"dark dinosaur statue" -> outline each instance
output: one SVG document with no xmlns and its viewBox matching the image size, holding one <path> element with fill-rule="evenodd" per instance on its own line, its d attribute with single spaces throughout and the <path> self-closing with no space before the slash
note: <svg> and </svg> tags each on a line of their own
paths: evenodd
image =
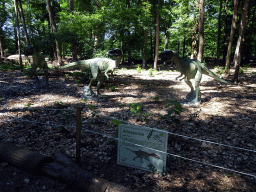
<svg viewBox="0 0 256 192">
<path fill-rule="evenodd" d="M 142 163 L 143 163 L 142 160 L 143 158 L 149 161 L 149 157 L 151 156 L 155 158 L 160 159 L 160 156 L 156 155 L 158 154 L 152 153 L 148 153 L 144 151 L 138 150 L 139 151 L 134 151 L 128 148 L 125 148 L 130 151 L 136 155 L 137 156 L 133 158 L 134 162 L 136 158 L 139 158 L 141 162 Z"/>
<path fill-rule="evenodd" d="M 100 87 L 104 80 L 105 75 L 108 79 L 110 77 L 106 74 L 110 72 L 113 74 L 114 69 L 117 68 L 120 63 L 122 59 L 122 53 L 120 49 L 115 48 L 109 51 L 108 51 L 107 55 L 114 59 L 104 58 L 96 58 L 85 60 L 78 61 L 70 63 L 64 66 L 59 68 L 61 70 L 73 68 L 78 67 L 80 68 L 80 70 L 86 69 L 90 69 L 92 75 L 92 79 L 90 81 L 88 88 L 89 94 L 87 95 L 96 96 L 101 96 L 99 92 Z M 99 80 L 97 86 L 97 95 L 92 91 L 91 87 L 92 83 L 97 79 Z"/>
<path fill-rule="evenodd" d="M 36 51 L 34 47 L 30 45 L 29 44 L 26 48 L 24 53 L 26 57 L 27 56 L 32 55 L 33 61 L 31 68 L 29 72 L 30 73 L 30 77 L 35 76 L 37 82 L 38 88 L 40 84 L 40 83 L 39 79 L 37 75 L 37 68 L 45 70 L 44 71 L 44 72 L 46 80 L 46 87 L 50 86 L 49 85 L 48 78 L 48 68 L 47 64 L 43 55 Z"/>
<path fill-rule="evenodd" d="M 190 87 L 191 91 L 187 96 L 187 100 L 191 102 L 193 104 L 199 103 L 201 100 L 201 94 L 199 86 L 203 74 L 207 75 L 221 82 L 228 84 L 230 84 L 230 83 L 220 78 L 214 73 L 209 70 L 204 64 L 195 59 L 180 59 L 178 55 L 170 50 L 165 50 L 159 54 L 159 59 L 160 57 L 162 61 L 172 61 L 176 64 L 179 71 L 180 71 L 181 75 L 176 78 L 176 79 L 183 76 L 183 75 L 185 76 L 181 79 L 185 79 L 186 84 Z M 195 89 L 193 86 L 190 80 L 191 79 L 195 79 Z"/>
</svg>

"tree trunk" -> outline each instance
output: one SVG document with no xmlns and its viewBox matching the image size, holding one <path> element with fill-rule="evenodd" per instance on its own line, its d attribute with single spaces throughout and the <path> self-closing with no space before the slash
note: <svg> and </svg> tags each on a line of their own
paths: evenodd
<svg viewBox="0 0 256 192">
<path fill-rule="evenodd" d="M 231 57 L 232 45 L 235 31 L 236 27 L 237 14 L 238 0 L 234 0 L 234 8 L 232 22 L 230 34 L 228 46 L 226 60 L 226 65 L 225 63 L 226 67 L 225 72 L 229 77 L 230 73 Z"/>
<path fill-rule="evenodd" d="M 155 31 L 156 36 L 155 39 L 156 37 L 155 48 L 155 54 L 154 65 L 154 69 L 157 70 L 158 55 L 159 43 L 159 10 L 157 10 L 156 15 L 156 33 Z M 160 9 L 160 0 L 158 0 L 158 9 Z"/>
<path fill-rule="evenodd" d="M 221 19 L 222 7 L 222 2 L 223 4 L 222 0 L 220 0 L 219 14 L 218 19 L 218 30 L 217 45 L 217 64 L 219 64 L 220 50 L 220 43 L 221 29 L 221 25 L 222 27 L 221 23 Z"/>
<path fill-rule="evenodd" d="M 236 47 L 234 58 L 235 72 L 234 76 L 232 80 L 233 81 L 236 83 L 238 82 L 238 77 L 240 65 L 241 59 L 241 50 L 243 39 L 244 32 L 247 24 L 247 13 L 249 4 L 249 0 L 245 0 L 244 2 L 243 9 L 241 15 L 240 23 L 239 28 L 239 35 Z"/>
<path fill-rule="evenodd" d="M 147 52 L 147 38 L 148 34 L 147 30 L 144 30 L 144 41 L 143 48 L 142 53 L 143 51 L 142 55 L 143 53 L 143 68 L 146 69 L 147 65 L 147 56 L 146 58 Z"/>
<path fill-rule="evenodd" d="M 165 49 L 164 47 L 165 50 L 168 49 L 169 39 L 169 32 L 167 29 L 165 32 Z"/>
<path fill-rule="evenodd" d="M 0 35 L 0 52 L 2 59 L 4 56 L 3 45 L 1 36 L 1 32 Z"/>
<path fill-rule="evenodd" d="M 16 29 L 17 33 L 17 40 L 18 38 L 17 42 L 18 46 L 19 59 L 21 72 L 23 72 L 23 67 L 21 53 L 21 44 L 20 37 L 19 22 L 18 17 L 17 4 L 17 0 L 14 0 L 14 5 L 16 17 L 17 31 Z"/>
<path fill-rule="evenodd" d="M 78 61 L 77 52 L 77 46 L 72 43 L 72 53 L 73 61 Z M 73 0 L 69 0 L 69 4 L 71 13 L 73 14 L 74 10 L 74 5 Z"/>
<path fill-rule="evenodd" d="M 185 57 L 185 51 L 186 45 L 185 47 L 186 39 L 186 30 L 184 30 L 184 34 L 183 45 L 183 60 Z"/>
<path fill-rule="evenodd" d="M 203 58 L 204 42 L 204 0 L 200 0 L 199 7 L 200 18 L 199 19 L 199 50 L 197 58 L 201 63 Z"/>
<path fill-rule="evenodd" d="M 47 0 L 47 7 L 49 15 L 50 25 L 51 25 L 51 29 L 53 33 L 57 31 L 56 30 L 52 15 L 50 4 L 50 0 Z M 56 44 L 56 50 L 58 63 L 61 64 L 61 59 L 60 55 L 59 44 L 57 40 L 55 40 Z"/>
<path fill-rule="evenodd" d="M 196 22 L 195 28 L 192 34 L 192 40 L 191 53 L 191 57 L 189 58 L 194 59 L 196 59 L 196 57 L 198 53 L 198 37 L 197 39 L 198 35 L 197 36 L 198 32 L 197 34 L 198 30 L 198 22 Z"/>
<path fill-rule="evenodd" d="M 24 17 L 22 5 L 20 0 L 16 1 L 18 2 L 19 8 L 20 13 L 23 26 L 23 30 L 25 35 L 26 43 L 28 46 L 30 44 L 29 40 L 29 36 L 28 35 L 26 26 Z"/>
</svg>

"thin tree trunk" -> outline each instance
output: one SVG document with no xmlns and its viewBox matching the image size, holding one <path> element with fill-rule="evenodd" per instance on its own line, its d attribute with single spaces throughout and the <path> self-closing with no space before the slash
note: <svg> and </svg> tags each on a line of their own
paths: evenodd
<svg viewBox="0 0 256 192">
<path fill-rule="evenodd" d="M 217 45 L 217 64 L 219 64 L 220 50 L 220 43 L 221 29 L 221 25 L 222 27 L 221 23 L 221 19 L 222 7 L 223 1 L 221 0 L 220 1 L 219 13 L 218 20 L 218 30 Z"/>
<path fill-rule="evenodd" d="M 24 17 L 22 5 L 20 0 L 16 1 L 18 2 L 19 8 L 20 13 L 23 26 L 23 30 L 25 35 L 26 43 L 28 46 L 30 44 L 29 40 L 29 36 L 28 35 L 26 26 Z"/>
<path fill-rule="evenodd" d="M 47 0 L 47 7 L 49 15 L 49 17 L 51 28 L 53 33 L 57 31 L 56 30 L 52 15 L 50 4 L 50 0 Z M 61 59 L 60 55 L 59 44 L 57 40 L 55 40 L 56 44 L 57 59 L 59 64 L 61 64 Z"/>
<path fill-rule="evenodd" d="M 169 32 L 167 29 L 165 32 L 165 49 L 164 47 L 165 50 L 168 49 L 169 41 Z M 169 28 L 169 27 L 168 26 L 168 28 Z"/>
<path fill-rule="evenodd" d="M 197 36 L 198 32 L 197 34 L 198 30 L 198 22 L 196 22 L 195 28 L 192 34 L 192 40 L 191 53 L 191 57 L 189 58 L 194 59 L 196 59 L 196 57 L 198 53 L 198 37 L 197 39 L 198 35 Z"/>
<path fill-rule="evenodd" d="M 72 43 L 72 53 L 73 61 L 78 61 L 77 52 L 77 46 Z M 73 0 L 69 0 L 69 4 L 71 13 L 73 14 L 74 10 L 74 5 Z"/>
<path fill-rule="evenodd" d="M 184 30 L 184 34 L 183 45 L 183 60 L 185 57 L 185 51 L 186 45 L 185 47 L 186 39 L 186 30 Z"/>
<path fill-rule="evenodd" d="M 155 31 L 156 36 L 155 51 L 154 67 L 155 70 L 157 70 L 158 55 L 159 43 L 159 12 L 157 9 L 156 16 L 156 33 Z M 160 9 L 160 0 L 158 0 L 158 9 Z"/>
<path fill-rule="evenodd" d="M 237 10 L 238 4 L 238 0 L 234 0 L 234 8 L 232 22 L 230 34 L 228 46 L 226 60 L 226 65 L 225 63 L 226 67 L 225 72 L 229 77 L 230 73 L 231 58 L 232 46 L 233 40 L 236 27 L 237 14 L 238 8 Z"/>
<path fill-rule="evenodd" d="M 239 35 L 236 47 L 236 49 L 234 57 L 235 72 L 234 76 L 232 80 L 233 81 L 236 83 L 238 82 L 238 77 L 240 65 L 241 59 L 241 50 L 243 39 L 244 32 L 247 24 L 247 15 L 249 3 L 249 0 L 245 0 L 244 2 L 243 9 L 241 15 L 240 23 L 239 28 Z"/>
<path fill-rule="evenodd" d="M 1 32 L 0 35 L 0 52 L 2 59 L 4 56 L 3 45 L 1 36 Z"/>
<path fill-rule="evenodd" d="M 143 51 L 143 68 L 146 69 L 147 65 L 147 56 L 146 58 L 147 52 L 147 39 L 148 33 L 146 29 L 144 32 L 144 41 L 143 48 L 142 53 Z"/>
<path fill-rule="evenodd" d="M 17 31 L 17 36 L 18 40 L 17 41 L 18 47 L 19 59 L 21 72 L 23 72 L 23 67 L 21 53 L 21 46 L 20 37 L 19 22 L 18 17 L 17 4 L 17 0 L 14 0 L 14 5 L 16 17 Z"/>
<path fill-rule="evenodd" d="M 204 44 L 204 0 L 200 0 L 199 7 L 200 18 L 199 19 L 199 50 L 197 58 L 201 63 L 202 61 L 203 56 Z"/>
</svg>

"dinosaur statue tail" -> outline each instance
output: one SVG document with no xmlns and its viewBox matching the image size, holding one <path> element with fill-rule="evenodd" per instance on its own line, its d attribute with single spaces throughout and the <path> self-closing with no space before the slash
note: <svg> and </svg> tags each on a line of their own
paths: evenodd
<svg viewBox="0 0 256 192">
<path fill-rule="evenodd" d="M 217 75 L 211 71 L 203 64 L 202 63 L 202 68 L 206 73 L 206 75 L 210 76 L 215 79 L 219 81 L 227 84 L 231 84 L 232 83 L 228 82 L 225 80 L 221 78 Z"/>
<path fill-rule="evenodd" d="M 64 69 L 68 69 L 76 67 L 77 67 L 84 61 L 75 61 L 77 62 L 73 62 L 59 68 L 60 70 Z"/>
</svg>

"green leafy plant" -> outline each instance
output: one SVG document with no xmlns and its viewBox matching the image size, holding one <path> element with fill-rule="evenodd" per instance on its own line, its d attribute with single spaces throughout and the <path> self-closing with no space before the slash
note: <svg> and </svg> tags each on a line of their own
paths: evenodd
<svg viewBox="0 0 256 192">
<path fill-rule="evenodd" d="M 141 115 L 142 107 L 145 105 L 142 103 L 136 103 L 138 104 L 134 103 L 132 103 L 128 105 L 130 107 L 130 111 L 133 116 L 136 115 Z"/>
<path fill-rule="evenodd" d="M 77 85 L 78 84 L 82 84 L 81 80 L 76 80 Z"/>
<path fill-rule="evenodd" d="M 57 101 L 55 101 L 54 104 L 58 106 L 63 106 L 63 102 L 59 101 L 61 102 Z"/>
<path fill-rule="evenodd" d="M 121 124 L 126 124 L 124 122 L 119 120 L 113 119 L 112 118 L 110 126 L 120 127 L 118 126 Z"/>
<path fill-rule="evenodd" d="M 225 66 L 222 70 L 219 66 L 216 66 L 214 67 L 217 74 L 222 75 L 224 72 Z"/>
<path fill-rule="evenodd" d="M 72 76 L 77 77 L 84 77 L 86 75 L 82 72 L 73 72 Z"/>
<path fill-rule="evenodd" d="M 65 78 L 68 79 L 70 79 L 69 74 L 65 74 Z"/>
<path fill-rule="evenodd" d="M 0 65 L 0 70 L 3 71 L 8 71 L 19 70 L 20 68 L 21 67 L 16 65 L 3 63 Z"/>
<path fill-rule="evenodd" d="M 94 105 L 90 104 L 88 106 L 90 110 L 94 109 L 96 107 Z"/>
<path fill-rule="evenodd" d="M 153 69 L 151 67 L 149 70 L 149 76 L 153 76 Z"/>
<path fill-rule="evenodd" d="M 111 91 L 113 92 L 117 91 L 117 87 L 115 86 L 110 86 Z"/>
<path fill-rule="evenodd" d="M 180 120 L 176 117 L 179 116 L 183 109 L 181 104 L 178 102 L 174 100 L 167 100 L 162 103 L 167 105 L 164 107 L 167 108 L 171 106 L 173 106 L 176 108 L 168 110 L 166 115 L 159 115 L 161 119 L 164 119 L 167 123 L 168 124 L 174 124 L 172 123 L 179 124 L 180 122 Z"/>
<path fill-rule="evenodd" d="M 137 73 L 141 73 L 142 69 L 140 66 L 140 64 L 137 68 Z"/>
<path fill-rule="evenodd" d="M 244 71 L 241 67 L 239 70 L 239 74 L 243 74 L 244 72 Z"/>
<path fill-rule="evenodd" d="M 34 104 L 30 103 L 29 103 L 25 106 L 29 107 Z"/>
</svg>

